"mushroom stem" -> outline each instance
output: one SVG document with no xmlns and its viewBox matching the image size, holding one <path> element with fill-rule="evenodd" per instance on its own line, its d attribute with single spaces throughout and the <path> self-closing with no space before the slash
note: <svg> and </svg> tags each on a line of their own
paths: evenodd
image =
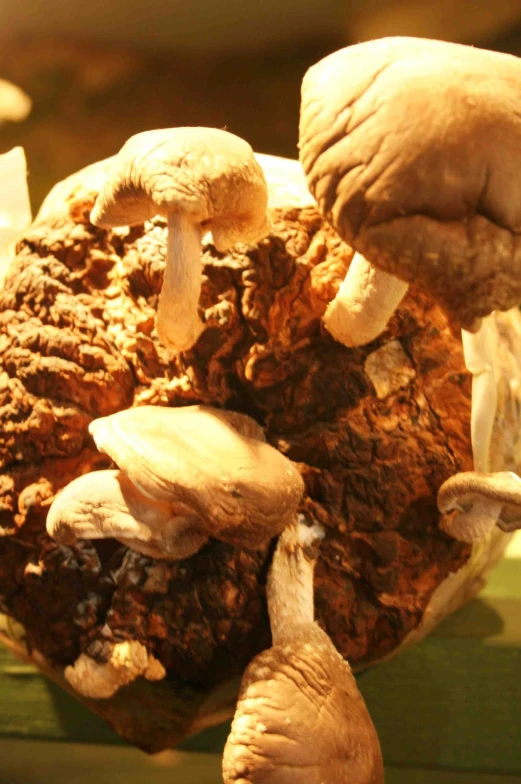
<svg viewBox="0 0 521 784">
<path fill-rule="evenodd" d="M 474 471 L 486 473 L 490 470 L 490 452 L 493 430 L 497 407 L 497 372 L 495 358 L 496 343 L 492 324 L 493 314 L 483 318 L 481 325 L 475 334 L 462 329 L 462 338 L 464 358 L 466 367 L 472 375 L 471 432 Z"/>
<path fill-rule="evenodd" d="M 285 644 L 293 631 L 301 625 L 314 623 L 314 585 L 313 580 L 315 563 L 318 553 L 318 545 L 324 535 L 322 528 L 316 524 L 308 526 L 300 514 L 294 522 L 287 526 L 280 536 L 273 558 L 267 585 L 267 599 L 273 645 Z"/>
<path fill-rule="evenodd" d="M 162 289 L 159 298 L 156 319 L 156 329 L 161 342 L 169 349 L 177 351 L 185 351 L 193 346 L 205 328 L 198 315 L 197 307 L 201 290 L 201 242 L 202 230 L 200 224 L 193 223 L 180 213 L 168 213 L 168 234 L 165 269 Z"/>
<path fill-rule="evenodd" d="M 389 320 L 407 292 L 408 284 L 377 268 L 357 252 L 353 258 L 345 278 L 336 296 L 329 305 L 323 318 L 325 327 L 335 339 L 349 347 L 367 344 L 379 336 L 385 328 Z"/>
</svg>

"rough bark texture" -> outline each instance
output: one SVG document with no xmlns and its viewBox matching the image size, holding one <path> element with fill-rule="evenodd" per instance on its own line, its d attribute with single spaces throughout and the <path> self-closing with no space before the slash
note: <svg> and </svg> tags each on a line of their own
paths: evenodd
<svg viewBox="0 0 521 784">
<path fill-rule="evenodd" d="M 336 343 L 321 327 L 320 318 L 344 275 L 352 254 L 312 209 L 274 211 L 272 235 L 257 246 L 220 255 L 206 242 L 202 304 L 208 327 L 192 352 L 169 356 L 154 333 L 154 313 L 162 278 L 166 226 L 159 219 L 143 227 L 104 232 L 87 223 L 93 190 L 87 184 L 100 173 L 101 164 L 52 193 L 39 218 L 20 243 L 0 298 L 0 411 L 2 474 L 0 478 L 0 609 L 25 626 L 27 648 L 37 650 L 57 675 L 83 652 L 102 662 L 112 641 L 139 639 L 167 670 L 167 680 L 155 684 L 141 680 L 122 689 L 113 699 L 89 703 L 126 738 L 150 751 L 162 748 L 233 710 L 235 681 L 252 657 L 270 643 L 263 587 L 272 550 L 242 551 L 213 540 L 191 559 L 175 563 L 156 562 L 111 542 L 60 547 L 48 539 L 44 525 L 49 501 L 59 488 L 84 471 L 107 466 L 107 459 L 97 453 L 86 429 L 90 420 L 134 404 L 183 405 L 201 402 L 245 412 L 265 426 L 268 440 L 300 465 L 308 489 L 303 508 L 328 530 L 316 571 L 316 615 L 341 652 L 357 667 L 391 653 L 417 625 L 436 587 L 467 560 L 471 548 L 451 540 L 439 530 L 435 498 L 440 484 L 455 471 L 471 469 L 469 433 L 470 379 L 463 366 L 460 339 L 452 334 L 441 311 L 412 290 L 382 337 L 367 347 L 350 350 Z M 517 348 L 507 316 L 501 329 Z"/>
</svg>

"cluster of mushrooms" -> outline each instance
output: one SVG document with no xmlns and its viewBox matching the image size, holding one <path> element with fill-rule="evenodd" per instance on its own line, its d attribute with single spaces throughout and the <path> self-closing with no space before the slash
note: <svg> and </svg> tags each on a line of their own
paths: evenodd
<svg viewBox="0 0 521 784">
<path fill-rule="evenodd" d="M 490 473 L 491 438 L 496 408 L 495 358 L 490 337 L 490 314 L 521 303 L 521 202 L 517 175 L 505 150 L 516 149 L 521 141 L 521 121 L 516 110 L 521 72 L 518 58 L 447 43 L 407 38 L 389 38 L 348 47 L 325 58 L 309 70 L 303 82 L 299 148 L 304 176 L 321 214 L 356 252 L 345 279 L 323 318 L 326 330 L 346 347 L 366 344 L 381 334 L 411 283 L 435 299 L 462 335 L 466 365 L 473 376 L 471 436 L 475 471 L 452 476 L 440 489 L 438 500 L 443 530 L 466 543 L 481 539 L 496 525 L 508 532 L 521 525 L 521 481 L 514 473 Z M 192 556 L 212 536 L 238 547 L 257 548 L 279 534 L 266 589 L 273 647 L 254 658 L 243 676 L 234 723 L 224 752 L 223 775 L 226 784 L 343 782 L 373 784 L 383 781 L 383 764 L 377 735 L 349 667 L 313 619 L 313 568 L 324 533 L 316 522 L 298 513 L 305 486 L 297 466 L 266 442 L 262 428 L 247 415 L 200 406 L 176 408 L 141 406 L 93 421 L 89 430 L 99 450 L 111 457 L 114 468 L 80 476 L 57 495 L 48 513 L 47 530 L 55 540 L 69 545 L 78 538 L 113 538 L 152 558 L 175 560 Z M 225 131 L 206 128 L 177 128 L 141 133 L 131 138 L 113 159 L 91 215 L 92 224 L 104 228 L 135 225 L 161 214 L 169 223 L 164 278 L 156 316 L 157 336 L 170 351 L 190 350 L 205 329 L 198 308 L 201 285 L 201 240 L 208 231 L 218 252 L 240 242 L 255 243 L 269 233 L 268 157 L 254 154 L 248 143 Z M 72 684 L 79 671 L 76 665 L 68 673 Z"/>
</svg>

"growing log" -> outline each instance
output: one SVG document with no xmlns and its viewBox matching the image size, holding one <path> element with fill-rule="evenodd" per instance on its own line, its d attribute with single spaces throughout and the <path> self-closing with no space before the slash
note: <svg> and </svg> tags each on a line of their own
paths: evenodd
<svg viewBox="0 0 521 784">
<path fill-rule="evenodd" d="M 464 368 L 460 336 L 454 335 L 440 310 L 412 289 L 380 338 L 364 348 L 348 349 L 332 340 L 320 320 L 345 274 L 353 254 L 311 207 L 273 209 L 271 235 L 254 247 L 240 246 L 223 256 L 205 239 L 201 308 L 207 327 L 194 349 L 181 355 L 171 354 L 157 340 L 153 319 L 162 282 L 166 227 L 161 218 L 131 229 L 97 230 L 87 220 L 107 163 L 102 161 L 55 187 L 19 245 L 0 295 L 0 534 L 0 610 L 23 625 L 25 637 L 11 642 L 67 688 L 62 671 L 85 653 L 94 664 L 106 664 L 117 643 L 136 641 L 167 673 L 161 681 L 136 680 L 108 700 L 84 700 L 123 737 L 153 752 L 232 714 L 239 677 L 252 657 L 270 644 L 264 589 L 272 547 L 248 552 L 213 540 L 192 558 L 172 563 L 154 561 L 114 542 L 58 547 L 44 532 L 49 503 L 60 488 L 84 472 L 108 467 L 107 458 L 97 452 L 86 428 L 91 420 L 133 405 L 183 406 L 200 402 L 246 413 L 263 425 L 269 442 L 298 464 L 307 485 L 302 511 L 325 527 L 326 535 L 316 572 L 316 613 L 337 647 L 355 667 L 367 666 L 426 633 L 432 624 L 478 589 L 484 573 L 509 539 L 497 531 L 478 551 L 452 540 L 439 529 L 435 495 L 441 483 L 456 471 L 471 470 L 470 423 L 470 377 Z M 496 316 L 498 356 L 502 374 L 494 441 L 493 468 L 514 471 L 519 465 L 521 323 L 517 312 Z"/>
</svg>

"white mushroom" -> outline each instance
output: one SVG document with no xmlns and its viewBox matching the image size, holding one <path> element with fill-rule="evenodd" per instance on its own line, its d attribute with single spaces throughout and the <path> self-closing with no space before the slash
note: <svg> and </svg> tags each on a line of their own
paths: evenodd
<svg viewBox="0 0 521 784">
<path fill-rule="evenodd" d="M 303 522 L 289 525 L 280 537 L 269 574 L 267 596 L 273 642 L 273 647 L 257 656 L 247 668 L 242 679 L 237 708 L 223 756 L 223 784 L 320 784 L 325 781 L 337 784 L 383 784 L 383 764 L 378 737 L 349 665 L 336 650 L 327 634 L 314 621 L 313 596 L 313 573 L 319 542 L 323 534 L 318 526 L 309 527 Z"/>
<path fill-rule="evenodd" d="M 269 228 L 267 213 L 267 188 L 262 169 L 255 159 L 250 145 L 238 137 L 220 129 L 195 127 L 156 130 L 137 134 L 127 141 L 111 165 L 106 183 L 98 197 L 91 215 L 92 223 L 103 228 L 141 223 L 157 215 L 166 216 L 168 223 L 168 238 L 163 286 L 159 299 L 156 321 L 157 332 L 162 342 L 171 350 L 184 351 L 194 346 L 204 328 L 197 311 L 201 287 L 201 239 L 204 232 L 211 231 L 215 247 L 220 251 L 225 251 L 238 242 L 255 242 L 267 235 Z"/>
<path fill-rule="evenodd" d="M 47 530 L 52 537 L 67 545 L 78 539 L 116 538 L 135 550 L 153 557 L 174 560 L 192 555 L 212 536 L 241 547 L 259 547 L 278 534 L 295 514 L 304 490 L 303 481 L 295 465 L 265 441 L 263 431 L 255 421 L 245 415 L 199 406 L 172 408 L 146 406 L 129 409 L 92 422 L 89 429 L 99 449 L 110 456 L 119 469 L 89 473 L 71 482 L 55 499 L 48 513 Z"/>
<path fill-rule="evenodd" d="M 473 375 L 472 442 L 475 470 L 486 471 L 497 402 L 494 355 L 487 318 L 494 310 L 507 310 L 521 303 L 521 251 L 519 229 L 521 222 L 517 157 L 521 142 L 521 123 L 511 107 L 517 105 L 521 83 L 521 59 L 512 56 L 441 41 L 399 37 L 366 42 L 337 51 L 310 68 L 303 81 L 300 129 L 300 157 L 309 186 L 323 215 L 356 252 L 345 280 L 325 314 L 324 323 L 334 337 L 349 346 L 364 344 L 379 336 L 411 283 L 432 297 L 443 308 L 453 325 L 466 329 L 463 340 L 466 365 Z"/>
<path fill-rule="evenodd" d="M 449 478 L 441 487 L 438 494 L 438 509 L 443 516 L 440 527 L 453 538 L 469 543 L 483 539 L 496 526 L 505 532 L 510 532 L 521 528 L 521 478 L 511 472 L 484 473 L 472 472 L 464 472 Z"/>
<path fill-rule="evenodd" d="M 4 79 L 0 79 L 0 123 L 5 122 L 20 122 L 26 119 L 30 113 L 32 108 L 32 101 L 28 95 L 18 86 Z"/>
</svg>

